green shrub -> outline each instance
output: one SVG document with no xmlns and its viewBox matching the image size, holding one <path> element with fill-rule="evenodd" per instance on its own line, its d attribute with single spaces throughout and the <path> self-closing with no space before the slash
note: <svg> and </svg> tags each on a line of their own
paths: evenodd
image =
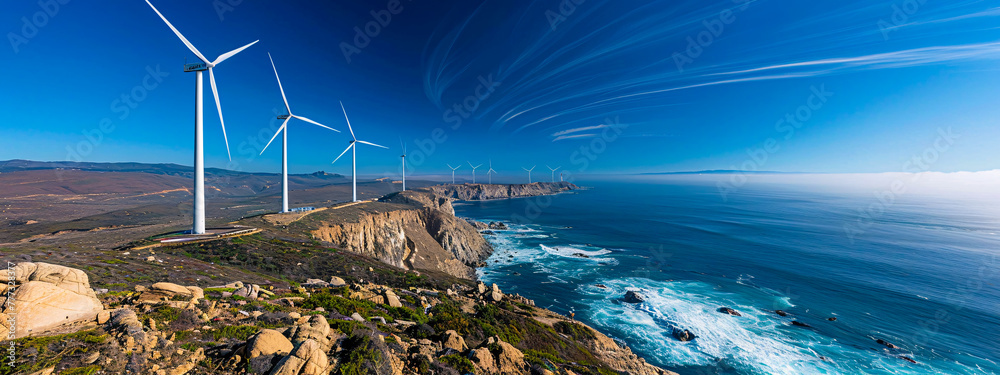
<svg viewBox="0 0 1000 375">
<path fill-rule="evenodd" d="M 230 338 L 242 341 L 247 340 L 252 335 L 259 331 L 259 327 L 251 325 L 240 325 L 238 326 L 226 326 L 211 332 L 213 339 L 217 341 L 223 338 Z"/>
<path fill-rule="evenodd" d="M 473 363 L 467 358 L 458 354 L 452 354 L 440 358 L 439 360 L 444 363 L 450 366 L 462 374 L 471 374 L 475 373 L 475 369 Z"/>
</svg>

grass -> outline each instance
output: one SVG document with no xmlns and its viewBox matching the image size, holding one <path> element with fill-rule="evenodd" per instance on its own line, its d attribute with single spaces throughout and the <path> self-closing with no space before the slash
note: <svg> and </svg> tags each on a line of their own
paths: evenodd
<svg viewBox="0 0 1000 375">
<path fill-rule="evenodd" d="M 226 326 L 214 331 L 210 332 L 210 334 L 216 342 L 226 337 L 227 338 L 234 339 L 240 341 L 244 341 L 260 330 L 260 327 L 249 325 L 240 325 L 236 326 Z"/>
<path fill-rule="evenodd" d="M 59 373 L 61 375 L 91 375 L 99 373 L 102 369 L 100 366 L 96 365 L 89 366 L 71 369 L 65 370 Z"/>
</svg>

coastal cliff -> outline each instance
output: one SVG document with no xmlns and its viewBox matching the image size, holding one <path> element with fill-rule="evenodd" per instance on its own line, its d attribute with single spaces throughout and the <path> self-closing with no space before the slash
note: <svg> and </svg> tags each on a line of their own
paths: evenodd
<svg viewBox="0 0 1000 375">
<path fill-rule="evenodd" d="M 492 248 L 470 223 L 455 217 L 450 200 L 425 191 L 407 191 L 386 196 L 378 201 L 356 206 L 328 210 L 314 215 L 305 224 L 313 238 L 332 244 L 336 247 L 371 257 L 391 265 L 405 269 L 439 270 L 459 278 L 474 279 L 473 267 L 487 258 L 492 252 Z"/>
<path fill-rule="evenodd" d="M 577 185 L 567 182 L 536 182 L 528 184 L 450 184 L 433 186 L 426 189 L 437 195 L 458 200 L 469 201 L 503 199 L 527 197 L 554 194 L 579 189 Z"/>
</svg>

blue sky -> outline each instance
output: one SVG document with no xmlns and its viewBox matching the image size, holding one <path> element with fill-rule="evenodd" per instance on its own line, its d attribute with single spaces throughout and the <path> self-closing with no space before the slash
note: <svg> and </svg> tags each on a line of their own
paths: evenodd
<svg viewBox="0 0 1000 375">
<path fill-rule="evenodd" d="M 346 132 L 336 133 L 294 119 L 289 125 L 290 163 L 292 173 L 327 172 L 349 173 L 349 163 L 329 164 L 347 144 L 346 125 L 337 102 L 343 100 L 359 138 L 394 148 L 359 147 L 359 172 L 382 176 L 398 171 L 400 138 L 408 142 L 411 174 L 443 174 L 447 163 L 488 162 L 504 175 L 522 174 L 521 166 L 560 165 L 574 173 L 644 172 L 755 168 L 780 171 L 843 172 L 898 172 L 915 155 L 924 155 L 947 129 L 958 136 L 925 167 L 926 171 L 995 170 L 1000 159 L 997 90 L 1000 79 L 999 7 L 988 1 L 622 1 L 400 1 L 323 1 L 157 1 L 152 2 L 209 59 L 255 40 L 260 42 L 216 67 L 216 73 L 233 159 L 230 163 L 206 75 L 205 140 L 207 165 L 250 171 L 280 172 L 280 148 L 273 144 L 262 157 L 256 155 L 280 124 L 273 111 L 284 108 L 266 53 L 272 53 L 294 113 Z M 0 88 L 3 92 L 0 159 L 166 162 L 192 164 L 194 73 L 182 73 L 182 64 L 197 60 L 143 1 L 89 2 L 4 2 L 0 25 L 7 43 L 0 48 Z M 392 16 L 365 45 L 354 28 L 373 30 L 374 13 Z M 132 97 L 133 108 L 122 103 L 122 94 Z M 760 150 L 770 141 L 772 148 L 763 159 Z M 345 59 L 345 46 L 358 49 Z"/>
</svg>

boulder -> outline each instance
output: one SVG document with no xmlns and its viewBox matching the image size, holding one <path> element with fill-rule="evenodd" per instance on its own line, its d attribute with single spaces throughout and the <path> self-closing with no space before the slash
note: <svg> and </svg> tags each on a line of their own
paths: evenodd
<svg viewBox="0 0 1000 375">
<path fill-rule="evenodd" d="M 470 361 L 473 362 L 477 374 L 498 374 L 495 361 L 492 355 L 486 347 L 481 347 L 470 352 L 469 357 Z"/>
<path fill-rule="evenodd" d="M 488 301 L 497 302 L 502 301 L 504 295 L 501 291 L 499 287 L 494 283 L 491 287 L 490 291 L 487 292 L 484 299 Z"/>
<path fill-rule="evenodd" d="M 81 270 L 52 264 L 24 262 L 14 266 L 14 296 L 12 301 L 7 300 L 8 287 L 5 282 L 5 292 L 0 297 L 0 337 L 8 337 L 11 329 L 15 330 L 13 336 L 18 338 L 52 329 L 61 325 L 82 320 L 94 320 L 104 309 L 102 304 L 89 284 L 88 276 Z M 16 324 L 12 327 L 7 315 L 9 311 L 16 312 L 17 317 Z"/>
<path fill-rule="evenodd" d="M 392 307 L 402 307 L 401 301 L 400 301 L 398 296 L 390 289 L 385 292 L 385 297 L 388 305 Z"/>
<path fill-rule="evenodd" d="M 496 344 L 500 349 L 495 353 L 496 365 L 501 374 L 527 374 L 526 368 L 526 364 L 524 360 L 524 356 L 522 352 L 508 343 L 496 339 Z"/>
<path fill-rule="evenodd" d="M 441 340 L 442 347 L 446 348 L 450 348 L 460 352 L 464 352 L 467 348 L 464 338 L 455 331 L 453 330 L 448 330 L 442 335 Z"/>
<path fill-rule="evenodd" d="M 675 329 L 673 332 L 673 336 L 678 340 L 683 342 L 692 341 L 697 337 L 693 333 L 688 330 L 684 329 Z"/>
<path fill-rule="evenodd" d="M 294 349 L 292 342 L 278 331 L 270 329 L 264 329 L 253 336 L 247 341 L 246 348 L 246 352 L 247 358 L 252 358 L 263 355 L 270 355 L 274 354 L 287 355 Z"/>
<path fill-rule="evenodd" d="M 290 355 L 282 359 L 275 367 L 271 374 L 274 375 L 313 375 L 328 374 L 329 360 L 325 352 L 318 343 L 312 340 L 306 340 L 298 345 Z"/>
<path fill-rule="evenodd" d="M 332 287 L 339 287 L 346 286 L 347 284 L 345 280 L 339 277 L 335 276 L 331 276 L 331 281 L 330 279 L 329 285 Z"/>
<path fill-rule="evenodd" d="M 641 303 L 645 301 L 645 296 L 636 291 L 630 290 L 626 292 L 626 293 L 623 299 L 624 302 L 631 303 Z"/>
<path fill-rule="evenodd" d="M 718 310 L 719 312 L 727 314 L 734 316 L 742 316 L 739 312 L 731 308 L 725 307 L 720 307 Z"/>
<path fill-rule="evenodd" d="M 882 339 L 878 339 L 875 341 L 879 344 L 886 346 L 887 348 L 894 349 L 898 349 L 898 346 L 895 345 L 889 342 Z"/>
</svg>

